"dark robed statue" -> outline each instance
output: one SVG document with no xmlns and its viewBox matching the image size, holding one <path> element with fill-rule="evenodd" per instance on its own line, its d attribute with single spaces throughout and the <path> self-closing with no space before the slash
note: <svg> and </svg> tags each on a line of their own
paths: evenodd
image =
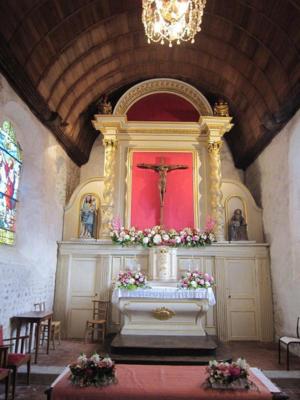
<svg viewBox="0 0 300 400">
<path fill-rule="evenodd" d="M 247 228 L 247 224 L 242 214 L 242 210 L 237 208 L 234 212 L 229 224 L 229 241 L 237 241 L 248 240 Z"/>
<path fill-rule="evenodd" d="M 167 179 L 167 173 L 168 173 L 174 170 L 182 169 L 186 169 L 189 167 L 186 165 L 182 165 L 178 164 L 170 165 L 164 164 L 163 159 L 161 159 L 161 163 L 159 164 L 149 164 L 143 163 L 137 164 L 137 167 L 140 168 L 145 169 L 149 169 L 153 170 L 159 174 L 158 189 L 159 189 L 160 201 L 160 225 L 163 226 L 163 212 L 165 195 L 166 191 Z"/>
</svg>

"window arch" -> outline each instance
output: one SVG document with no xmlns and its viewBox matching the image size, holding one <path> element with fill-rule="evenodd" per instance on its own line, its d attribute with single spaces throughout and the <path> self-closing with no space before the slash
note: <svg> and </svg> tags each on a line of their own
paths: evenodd
<svg viewBox="0 0 300 400">
<path fill-rule="evenodd" d="M 21 147 L 17 141 L 14 129 L 10 121 L 4 120 L 0 128 L 0 243 L 8 244 L 10 245 L 14 244 L 15 238 L 16 207 L 20 175 L 22 166 L 22 151 Z"/>
</svg>

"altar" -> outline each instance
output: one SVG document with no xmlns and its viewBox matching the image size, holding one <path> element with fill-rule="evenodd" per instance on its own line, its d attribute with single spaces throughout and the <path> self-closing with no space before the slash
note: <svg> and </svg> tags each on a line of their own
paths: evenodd
<svg viewBox="0 0 300 400">
<path fill-rule="evenodd" d="M 212 288 L 189 290 L 176 288 L 176 287 L 151 286 L 151 282 L 149 288 L 141 289 L 137 289 L 132 291 L 119 289 L 114 290 L 112 296 L 112 302 L 117 305 L 123 316 L 121 334 L 132 335 L 160 335 L 175 336 L 179 335 L 190 336 L 205 336 L 206 334 L 202 321 L 209 308 L 215 305 L 215 298 Z"/>
<path fill-rule="evenodd" d="M 152 79 L 139 83 L 126 91 L 114 106 L 111 114 L 95 114 L 92 123 L 98 131 L 103 145 L 97 147 L 87 166 L 93 173 L 81 180 L 65 208 L 63 240 L 58 245 L 58 264 L 56 276 L 55 318 L 61 321 L 64 338 L 83 338 L 86 320 L 91 318 L 92 298 L 109 302 L 108 332 L 145 335 L 146 331 L 156 335 L 217 335 L 219 340 L 254 340 L 269 341 L 273 339 L 273 319 L 269 254 L 269 246 L 264 240 L 262 212 L 230 161 L 230 154 L 222 152 L 226 146 L 222 137 L 233 127 L 228 106 L 222 102 L 211 105 L 202 93 L 187 83 L 172 79 Z M 140 269 L 152 283 L 157 297 L 148 296 L 149 291 L 126 293 L 112 291 L 119 271 L 135 271 Z M 215 276 L 216 285 L 212 290 L 179 292 L 175 287 L 184 272 L 196 270 Z M 207 240 L 210 234 L 204 231 L 208 217 L 215 222 L 212 240 Z M 240 224 L 244 235 L 229 235 L 230 226 L 237 230 Z M 221 176 L 229 165 L 235 175 Z M 144 117 L 151 104 L 151 119 Z M 241 216 L 232 225 L 232 216 Z M 156 232 L 157 225 L 161 225 L 162 232 Z M 119 226 L 111 226 L 115 218 Z M 94 172 L 99 167 L 98 177 Z M 92 160 L 97 159 L 97 166 Z M 207 239 L 200 240 L 201 235 Z"/>
</svg>

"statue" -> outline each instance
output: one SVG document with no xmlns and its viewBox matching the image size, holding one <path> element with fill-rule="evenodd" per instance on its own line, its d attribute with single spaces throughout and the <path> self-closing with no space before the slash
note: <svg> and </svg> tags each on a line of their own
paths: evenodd
<svg viewBox="0 0 300 400">
<path fill-rule="evenodd" d="M 248 240 L 247 228 L 247 224 L 242 214 L 242 210 L 237 208 L 234 212 L 229 224 L 229 241 L 239 241 Z"/>
<path fill-rule="evenodd" d="M 100 114 L 112 114 L 112 107 L 111 103 L 108 99 L 108 97 L 107 95 L 103 95 L 100 99 L 97 104 L 97 112 Z"/>
<path fill-rule="evenodd" d="M 219 99 L 215 102 L 213 110 L 214 114 L 214 115 L 224 117 L 228 117 L 229 115 L 229 107 L 227 102 L 223 99 Z"/>
<path fill-rule="evenodd" d="M 159 175 L 158 187 L 159 191 L 160 199 L 160 226 L 163 226 L 163 214 L 164 200 L 166 191 L 167 177 L 167 173 L 174 170 L 181 169 L 186 169 L 189 167 L 186 165 L 176 165 L 178 164 L 170 165 L 166 165 L 163 163 L 163 159 L 161 159 L 161 164 L 144 164 L 146 163 L 137 164 L 138 169 L 139 168 L 146 169 L 151 169 L 158 173 Z"/>
<path fill-rule="evenodd" d="M 97 211 L 96 198 L 92 195 L 89 194 L 85 196 L 82 206 L 80 210 L 80 217 L 81 225 L 80 238 L 88 239 L 93 238 L 95 238 L 95 234 L 96 222 Z"/>
</svg>

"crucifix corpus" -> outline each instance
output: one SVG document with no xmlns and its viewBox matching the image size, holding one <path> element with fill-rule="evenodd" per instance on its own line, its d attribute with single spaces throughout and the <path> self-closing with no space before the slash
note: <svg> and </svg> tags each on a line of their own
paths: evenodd
<svg viewBox="0 0 300 400">
<path fill-rule="evenodd" d="M 139 168 L 146 169 L 150 169 L 158 173 L 159 174 L 158 187 L 160 198 L 160 223 L 159 221 L 160 226 L 163 226 L 163 220 L 164 202 L 166 190 L 167 178 L 167 173 L 172 172 L 170 171 L 181 169 L 187 169 L 188 167 L 187 165 L 183 165 L 177 164 L 172 165 L 164 164 L 164 160 L 162 157 L 161 160 L 160 164 L 151 164 L 143 163 L 137 164 L 138 169 Z"/>
</svg>

